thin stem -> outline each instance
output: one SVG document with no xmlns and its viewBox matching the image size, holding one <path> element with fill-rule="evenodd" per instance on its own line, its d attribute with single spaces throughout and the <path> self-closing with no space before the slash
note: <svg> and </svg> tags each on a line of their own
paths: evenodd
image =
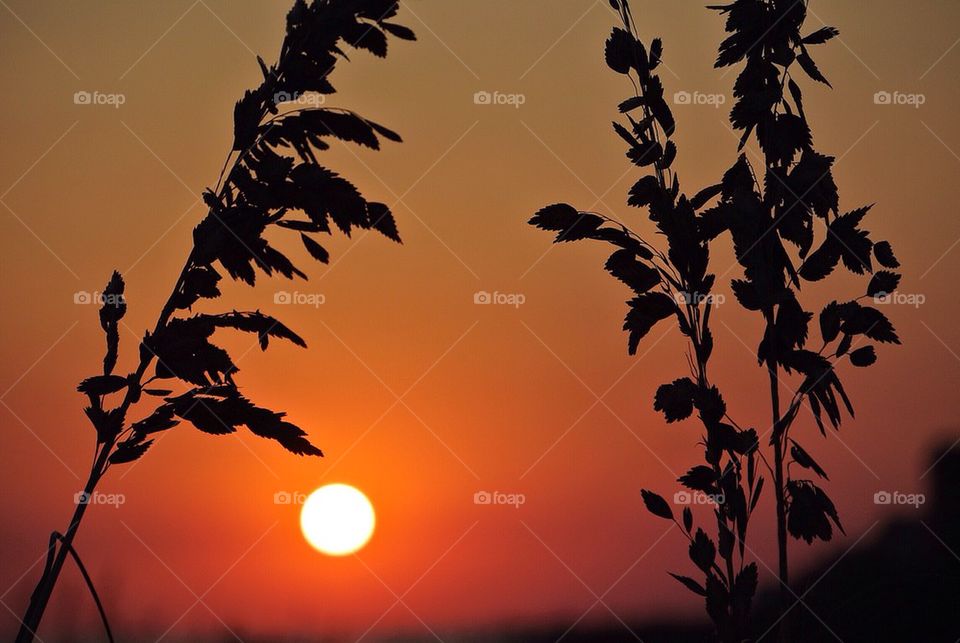
<svg viewBox="0 0 960 643">
<path fill-rule="evenodd" d="M 787 543 L 785 487 L 784 470 L 784 446 L 781 422 L 781 415 L 779 394 L 778 366 L 775 354 L 767 357 L 767 368 L 769 377 L 774 440 L 774 465 L 778 552 L 778 571 L 780 579 L 780 606 L 782 618 L 779 634 L 780 643 L 788 643 L 790 639 L 787 617 L 790 597 Z M 775 329 L 773 311 L 772 307 L 764 310 L 771 346 L 776 346 Z"/>
</svg>

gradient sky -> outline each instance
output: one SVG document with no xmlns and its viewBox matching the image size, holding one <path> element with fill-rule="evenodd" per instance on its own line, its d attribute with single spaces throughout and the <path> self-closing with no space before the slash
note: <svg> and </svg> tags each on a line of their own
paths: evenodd
<svg viewBox="0 0 960 643">
<path fill-rule="evenodd" d="M 525 222 L 538 207 L 560 201 L 617 215 L 650 233 L 645 213 L 624 206 L 626 190 L 637 178 L 609 124 L 630 86 L 603 65 L 602 44 L 616 17 L 602 0 L 452 2 L 409 0 L 398 18 L 420 35 L 417 43 L 392 42 L 386 61 L 358 52 L 332 76 L 339 91 L 326 105 L 349 107 L 400 132 L 406 141 L 375 153 L 335 146 L 324 159 L 374 199 L 394 204 L 404 246 L 373 236 L 333 237 L 328 268 L 288 245 L 310 282 L 263 281 L 256 289 L 227 285 L 221 308 L 257 308 L 277 316 L 308 339 L 308 351 L 280 345 L 262 354 L 247 337 L 223 337 L 242 367 L 238 380 L 252 400 L 289 412 L 328 456 L 301 460 L 252 435 L 208 436 L 184 425 L 165 434 L 142 461 L 111 472 L 101 490 L 125 495 L 124 505 L 91 510 L 76 542 L 121 633 L 190 638 L 200 632 L 344 634 L 439 631 L 496 624 L 699 614 L 701 606 L 665 572 L 687 570 L 684 542 L 641 508 L 641 486 L 672 496 L 676 477 L 701 458 L 695 422 L 667 426 L 651 407 L 656 386 L 685 374 L 682 337 L 665 323 L 646 337 L 636 358 L 628 357 L 621 324 L 629 291 L 601 271 L 608 248 L 588 243 L 557 247 Z M 190 230 L 204 214 L 197 196 L 215 181 L 232 136 L 232 103 L 260 78 L 254 54 L 275 59 L 288 3 L 209 0 L 63 2 L 0 1 L 0 142 L 0 302 L 0 479 L 5 517 L 0 526 L 0 601 L 21 613 L 51 528 L 64 529 L 88 466 L 94 438 L 75 384 L 99 369 L 103 342 L 94 306 L 74 304 L 74 293 L 101 289 L 114 268 L 126 277 L 128 308 L 118 371 L 135 367 L 137 336 L 152 325 L 191 244 Z M 840 367 L 858 417 L 823 440 L 806 413 L 796 433 L 827 471 L 848 534 L 825 546 L 792 545 L 797 569 L 852 546 L 878 522 L 914 509 L 873 505 L 877 490 L 922 491 L 931 443 L 959 436 L 950 408 L 960 373 L 960 334 L 955 277 L 960 264 L 959 180 L 960 4 L 946 0 L 864 3 L 812 1 L 809 30 L 835 24 L 842 34 L 815 56 L 836 89 L 805 84 L 805 101 L 818 149 L 838 157 L 835 173 L 844 209 L 877 202 L 866 227 L 879 239 L 891 239 L 905 269 L 901 292 L 925 297 L 924 305 L 888 307 L 905 346 L 880 348 L 878 365 L 864 372 Z M 723 22 L 697 2 L 633 2 L 642 36 L 665 38 L 667 92 L 723 94 L 726 106 L 675 106 L 680 177 L 690 192 L 713 182 L 735 159 L 736 138 L 726 121 L 734 72 L 711 69 Z M 333 560 L 311 550 L 300 536 L 295 506 L 274 504 L 275 492 L 308 492 L 329 480 L 352 483 L 367 493 L 378 510 L 378 531 L 359 556 Z M 757 318 L 731 303 L 716 310 L 713 375 L 741 423 L 768 427 L 765 376 L 752 356 L 760 332 Z M 69 568 L 44 624 L 54 639 L 95 627 L 95 611 Z M 753 527 L 751 545 L 766 565 L 775 565 L 769 497 Z M 474 505 L 479 490 L 523 493 L 521 508 Z M 73 104 L 75 91 L 121 93 L 121 108 Z M 476 306 L 476 291 L 523 294 L 523 306 Z M 475 105 L 477 91 L 523 94 L 522 107 Z M 737 271 L 728 247 L 712 256 L 723 294 Z M 277 291 L 325 295 L 322 307 L 274 304 Z M 877 91 L 924 95 L 921 107 L 874 104 Z M 830 282 L 839 293 L 858 294 L 863 284 L 847 277 Z M 0 632 L 14 628 L 13 615 L 1 610 Z M 825 302 L 827 292 L 809 287 L 811 302 Z"/>
</svg>

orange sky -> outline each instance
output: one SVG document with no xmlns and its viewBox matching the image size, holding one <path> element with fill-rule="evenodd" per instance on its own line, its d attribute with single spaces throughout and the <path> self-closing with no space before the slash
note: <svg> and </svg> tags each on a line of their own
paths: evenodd
<svg viewBox="0 0 960 643">
<path fill-rule="evenodd" d="M 559 200 L 617 215 L 650 232 L 645 215 L 622 204 L 637 175 L 608 124 L 630 87 L 602 64 L 602 44 L 615 18 L 603 1 L 445 3 L 410 0 L 397 20 L 419 33 L 417 44 L 393 42 L 385 62 L 359 53 L 335 72 L 331 106 L 347 106 L 400 132 L 406 141 L 377 153 L 336 146 L 325 158 L 373 199 L 394 204 L 404 246 L 373 236 L 333 237 L 330 267 L 318 266 L 291 244 L 291 255 L 311 274 L 310 282 L 265 281 L 255 289 L 228 285 L 222 308 L 261 308 L 302 333 L 310 349 L 278 345 L 265 355 L 246 336 L 223 339 L 240 361 L 239 383 L 254 401 L 289 412 L 328 456 L 301 460 L 252 435 L 214 437 L 182 425 L 164 436 L 141 462 L 111 472 L 101 489 L 126 496 L 122 507 L 90 511 L 76 543 L 121 631 L 183 637 L 230 628 L 241 636 L 281 631 L 375 637 L 401 628 L 416 633 L 510 622 L 597 620 L 699 612 L 700 606 L 665 573 L 686 569 L 684 542 L 641 509 L 640 487 L 675 492 L 674 478 L 700 458 L 695 423 L 667 426 L 651 408 L 655 387 L 685 373 L 680 334 L 659 325 L 630 359 L 621 326 L 628 291 L 601 271 L 607 248 L 585 243 L 560 247 L 524 222 L 537 208 Z M 204 213 L 196 197 L 214 182 L 230 142 L 233 102 L 260 78 L 253 52 L 275 58 L 287 4 L 217 1 L 71 3 L 7 0 L 0 7 L 0 141 L 0 302 L 0 454 L 5 519 L 0 524 L 0 601 L 19 613 L 40 570 L 34 567 L 51 528 L 63 529 L 89 464 L 94 439 L 74 386 L 98 369 L 103 347 L 95 307 L 74 304 L 75 292 L 100 290 L 115 267 L 126 277 L 128 308 L 119 369 L 134 367 L 136 338 L 156 317 L 191 242 L 190 231 Z M 901 292 L 925 296 L 924 305 L 889 307 L 905 347 L 881 347 L 875 368 L 842 374 L 858 416 L 824 441 L 804 417 L 805 446 L 826 468 L 848 534 L 825 548 L 794 544 L 796 566 L 849 547 L 876 522 L 901 509 L 873 505 L 876 490 L 922 491 L 928 446 L 938 436 L 958 434 L 946 401 L 954 397 L 960 371 L 957 295 L 949 280 L 960 267 L 960 222 L 955 215 L 960 165 L 958 5 L 944 0 L 909 3 L 813 3 L 809 26 L 837 25 L 843 34 L 816 57 L 836 89 L 807 86 L 805 101 L 819 150 L 836 156 L 842 208 L 877 202 L 866 228 L 892 241 L 905 270 Z M 641 34 L 666 40 L 666 91 L 726 95 L 725 107 L 676 106 L 679 171 L 687 187 L 711 184 L 735 159 L 736 138 L 725 125 L 734 73 L 711 69 L 723 22 L 696 2 L 634 2 Z M 358 557 L 327 559 L 306 546 L 299 533 L 296 506 L 274 504 L 275 492 L 307 492 L 329 480 L 363 488 L 378 509 L 378 531 Z M 765 375 L 754 364 L 759 325 L 731 300 L 714 315 L 717 346 L 711 372 L 739 418 L 766 429 Z M 95 627 L 95 613 L 71 568 L 54 598 L 47 631 L 64 635 Z M 772 566 L 772 518 L 767 504 L 752 533 L 753 548 Z M 479 490 L 523 493 L 521 508 L 474 505 Z M 522 307 L 474 305 L 476 291 L 523 294 Z M 124 94 L 122 107 L 73 104 L 76 91 Z M 477 91 L 524 94 L 522 107 L 474 104 Z M 877 91 L 924 95 L 922 107 L 874 104 Z M 275 304 L 277 291 L 325 295 L 322 307 Z M 729 249 L 713 256 L 723 294 L 736 272 Z M 853 279 L 836 279 L 833 288 L 852 293 L 863 287 Z M 11 631 L 14 617 L 2 610 L 0 631 Z M 828 294 L 811 287 L 808 296 L 822 303 Z"/>
</svg>

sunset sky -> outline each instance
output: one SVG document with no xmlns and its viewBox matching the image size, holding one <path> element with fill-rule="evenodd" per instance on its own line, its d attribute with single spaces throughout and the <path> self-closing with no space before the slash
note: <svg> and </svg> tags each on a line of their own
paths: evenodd
<svg viewBox="0 0 960 643">
<path fill-rule="evenodd" d="M 353 181 L 368 198 L 393 205 L 404 245 L 374 235 L 332 236 L 330 266 L 314 263 L 292 238 L 277 243 L 311 276 L 309 281 L 262 280 L 255 288 L 226 283 L 220 309 L 258 309 L 278 317 L 306 339 L 309 349 L 277 344 L 263 354 L 251 336 L 217 335 L 239 361 L 238 383 L 253 401 L 288 412 L 327 456 L 301 459 L 252 434 L 208 436 L 184 424 L 164 434 L 142 461 L 110 471 L 100 490 L 123 495 L 123 505 L 92 507 L 75 542 L 123 638 L 267 636 L 278 633 L 377 638 L 400 630 L 418 635 L 506 624 L 600 622 L 701 613 L 701 603 L 665 574 L 688 568 L 685 541 L 643 510 L 641 487 L 672 497 L 677 477 L 702 458 L 696 421 L 667 425 L 651 406 L 656 386 L 687 374 L 683 339 L 672 323 L 657 326 L 631 358 L 621 327 L 630 291 L 602 271 L 609 250 L 600 244 L 551 245 L 551 237 L 525 223 L 542 206 L 560 201 L 617 216 L 653 237 L 645 212 L 625 206 L 627 189 L 640 177 L 609 124 L 632 87 L 603 64 L 603 43 L 617 18 L 605 0 L 451 2 L 408 0 L 395 20 L 416 30 L 417 43 L 392 40 L 386 60 L 352 50 L 330 79 L 339 91 L 325 105 L 349 107 L 403 135 L 377 152 L 335 144 L 322 161 Z M 95 306 L 81 303 L 118 269 L 128 283 L 118 371 L 135 369 L 139 336 L 153 323 L 192 244 L 191 231 L 206 213 L 199 194 L 214 183 L 232 140 L 233 102 L 262 79 L 254 56 L 275 60 L 290 2 L 0 0 L 0 142 L 0 302 L 0 484 L 5 515 L 0 525 L 0 634 L 8 639 L 39 575 L 49 531 L 64 530 L 88 471 L 95 438 L 75 385 L 100 369 L 104 345 Z M 796 428 L 806 447 L 830 473 L 829 489 L 848 533 L 827 545 L 791 544 L 796 570 L 851 547 L 879 522 L 915 509 L 874 505 L 876 491 L 924 492 L 931 446 L 960 438 L 952 408 L 960 378 L 960 309 L 954 281 L 960 265 L 960 122 L 960 4 L 946 0 L 860 3 L 811 0 L 808 30 L 837 25 L 842 35 L 815 53 L 834 90 L 806 81 L 804 99 L 818 150 L 834 156 L 843 210 L 876 203 L 864 227 L 893 242 L 905 276 L 899 290 L 919 304 L 887 306 L 904 346 L 881 346 L 878 365 L 868 370 L 839 369 L 858 415 L 824 440 L 806 411 Z M 640 36 L 664 38 L 666 95 L 720 96 L 709 104 L 675 105 L 679 173 L 689 191 L 711 184 L 736 160 L 737 136 L 727 124 L 735 71 L 712 69 L 724 21 L 694 1 L 634 0 Z M 734 302 L 728 284 L 740 274 L 727 237 L 711 259 L 726 303 L 713 313 L 717 347 L 710 372 L 739 418 L 762 431 L 770 425 L 765 376 L 754 357 L 761 322 Z M 311 549 L 300 533 L 297 504 L 276 504 L 276 493 L 298 497 L 329 481 L 362 488 L 377 510 L 377 531 L 358 555 L 332 559 Z M 43 625 L 54 641 L 97 629 L 97 614 L 74 569 L 68 566 Z M 776 558 L 772 504 L 767 496 L 750 538 L 767 587 Z M 524 494 L 520 507 L 474 504 L 480 491 Z M 74 104 L 75 92 L 123 96 L 120 106 Z M 856 297 L 864 285 L 846 272 L 829 287 Z M 476 305 L 476 293 L 510 295 L 518 305 Z M 476 104 L 476 92 L 507 94 L 513 104 Z M 920 97 L 911 104 L 876 104 L 875 93 Z M 811 311 L 828 301 L 828 290 L 810 286 Z"/>
</svg>

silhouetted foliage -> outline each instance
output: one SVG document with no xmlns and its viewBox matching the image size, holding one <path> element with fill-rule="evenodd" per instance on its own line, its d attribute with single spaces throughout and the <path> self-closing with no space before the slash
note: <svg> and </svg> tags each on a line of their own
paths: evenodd
<svg viewBox="0 0 960 643">
<path fill-rule="evenodd" d="M 749 608 L 757 585 L 757 564 L 745 562 L 747 527 L 766 480 L 757 470 L 762 464 L 773 479 L 778 528 L 780 580 L 788 593 L 787 533 L 807 541 L 832 539 L 834 525 L 842 531 L 839 514 L 825 491 L 810 480 L 790 478 L 787 459 L 826 481 L 828 475 L 789 433 L 805 400 L 821 432 L 840 427 L 843 409 L 852 416 L 854 410 L 834 367 L 846 355 L 854 366 L 867 367 L 877 360 L 874 345 L 862 342 L 900 343 L 887 316 L 861 301 L 895 291 L 901 276 L 888 270 L 874 271 L 873 259 L 886 269 L 899 266 L 888 241 L 874 242 L 861 225 L 871 206 L 840 213 L 838 190 L 832 175 L 833 158 L 816 151 L 794 70 L 829 86 L 809 51 L 840 33 L 830 26 L 802 36 L 807 3 L 775 0 L 739 0 L 729 5 L 709 7 L 725 14 L 728 37 L 721 45 L 716 67 L 745 63 L 734 85 L 735 102 L 729 117 L 734 129 L 741 131 L 740 151 L 754 135 L 761 151 L 762 173 L 743 152 L 719 182 L 688 197 L 673 166 L 678 149 L 671 139 L 677 125 L 665 100 L 663 83 L 655 72 L 663 57 L 663 41 L 655 38 L 647 47 L 638 37 L 627 0 L 609 0 L 621 21 L 605 44 L 605 61 L 613 71 L 629 76 L 637 92 L 618 105 L 627 122 L 614 124 L 615 133 L 628 144 L 627 159 L 647 172 L 629 190 L 627 205 L 644 209 L 667 246 L 663 252 L 614 218 L 557 203 L 540 210 L 529 223 L 557 234 L 555 242 L 588 239 L 604 241 L 616 247 L 605 268 L 633 291 L 624 324 L 631 356 L 641 341 L 659 322 L 673 318 L 688 341 L 690 375 L 660 386 L 653 403 L 669 423 L 683 421 L 696 411 L 703 427 L 704 465 L 695 466 L 678 479 L 687 488 L 719 499 L 713 511 L 717 527 L 715 539 L 695 525 L 689 507 L 678 525 L 690 541 L 690 559 L 704 576 L 703 584 L 685 576 L 672 575 L 704 600 L 722 641 L 740 641 L 750 636 Z M 710 328 L 715 276 L 709 272 L 710 246 L 728 234 L 743 274 L 730 284 L 741 307 L 760 314 L 766 327 L 757 347 L 757 362 L 769 372 L 772 421 L 767 432 L 743 427 L 730 417 L 719 389 L 709 381 L 707 366 L 715 345 Z M 864 295 L 827 304 L 818 314 L 823 346 L 816 352 L 808 347 L 814 313 L 805 310 L 799 296 L 803 283 L 827 279 L 840 263 L 852 273 L 871 276 Z M 667 501 L 646 489 L 642 498 L 651 514 L 677 522 Z M 802 379 L 785 410 L 780 407 L 779 373 L 798 374 Z M 773 458 L 766 457 L 760 444 L 769 437 Z"/>
<path fill-rule="evenodd" d="M 253 286 L 258 273 L 307 278 L 286 255 L 268 243 L 265 233 L 273 226 L 296 233 L 310 257 L 326 264 L 330 256 L 315 236 L 337 229 L 349 236 L 355 229 L 374 230 L 396 242 L 401 240 L 392 213 L 385 204 L 367 200 L 351 182 L 317 162 L 317 152 L 329 149 L 329 138 L 378 150 L 381 138 L 399 142 L 401 137 L 387 128 L 347 110 L 319 107 L 289 107 L 290 100 L 311 93 L 327 95 L 336 93 L 329 76 L 340 59 L 347 59 L 344 45 L 383 57 L 387 54 L 387 34 L 406 40 L 416 39 L 410 29 L 390 22 L 400 5 L 394 0 L 297 0 L 287 15 L 286 32 L 277 63 L 269 65 L 257 57 L 263 80 L 236 103 L 233 118 L 233 142 L 216 187 L 202 193 L 209 212 L 193 231 L 193 248 L 153 331 L 145 334 L 139 348 L 139 366 L 126 376 L 114 375 L 120 347 L 118 328 L 126 312 L 123 277 L 115 272 L 104 290 L 100 319 L 107 341 L 102 373 L 85 379 L 77 389 L 88 397 L 86 413 L 97 432 L 97 450 L 86 492 L 90 493 L 109 466 L 133 462 L 143 456 L 154 442 L 151 436 L 186 421 L 202 432 L 218 435 L 232 433 L 241 426 L 297 455 L 323 455 L 307 438 L 305 431 L 285 419 L 285 414 L 256 406 L 241 394 L 234 379 L 238 369 L 228 352 L 211 341 L 218 330 L 226 329 L 255 334 L 263 351 L 272 339 L 283 339 L 305 348 L 305 342 L 281 322 L 259 311 L 189 314 L 199 300 L 219 298 L 222 273 Z M 35 591 L 17 641 L 31 641 L 86 506 L 80 503 L 55 560 L 48 566 Z M 163 401 L 144 417 L 128 423 L 128 414 L 145 394 Z M 175 397 L 171 388 L 144 388 L 151 382 L 179 379 L 192 387 Z"/>
</svg>

